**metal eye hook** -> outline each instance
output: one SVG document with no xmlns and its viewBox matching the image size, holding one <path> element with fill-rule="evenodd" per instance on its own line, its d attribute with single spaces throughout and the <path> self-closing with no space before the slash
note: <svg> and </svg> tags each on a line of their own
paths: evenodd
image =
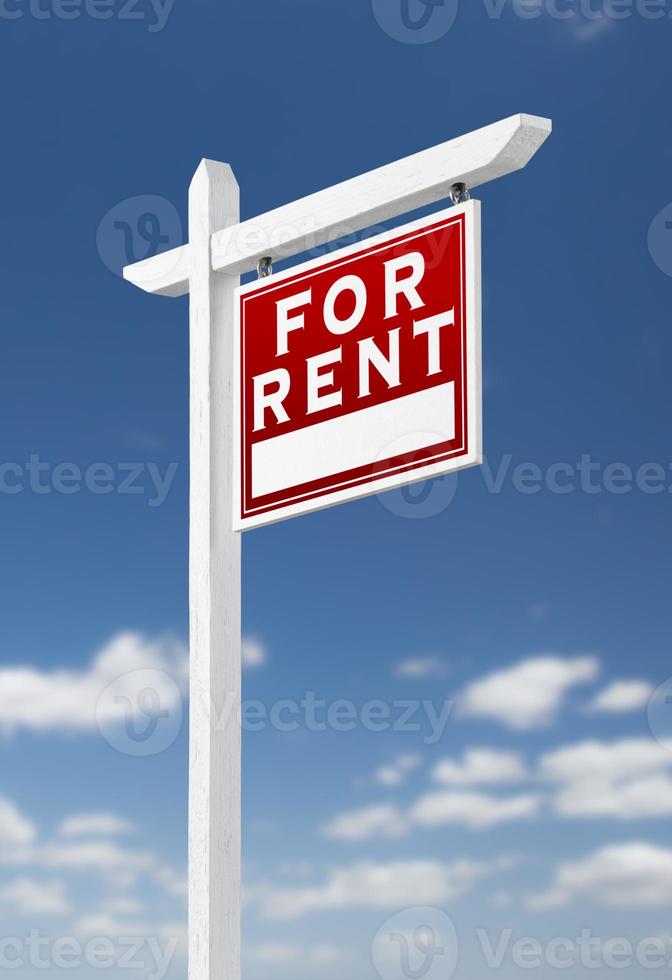
<svg viewBox="0 0 672 980">
<path fill-rule="evenodd" d="M 470 195 L 466 184 L 462 182 L 456 182 L 450 187 L 449 195 L 451 202 L 455 205 L 464 203 L 470 199 Z"/>
<path fill-rule="evenodd" d="M 259 259 L 257 263 L 257 272 L 258 278 L 265 278 L 273 274 L 273 262 L 272 257 L 266 256 Z"/>
</svg>

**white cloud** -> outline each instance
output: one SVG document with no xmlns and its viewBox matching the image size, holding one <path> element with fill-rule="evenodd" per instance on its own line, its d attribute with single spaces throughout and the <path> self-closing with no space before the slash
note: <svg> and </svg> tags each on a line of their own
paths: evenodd
<svg viewBox="0 0 672 980">
<path fill-rule="evenodd" d="M 264 666 L 267 661 L 267 653 L 265 647 L 256 639 L 249 637 L 243 639 L 241 650 L 242 665 L 244 669 L 255 669 Z"/>
<path fill-rule="evenodd" d="M 10 801 L 0 798 L 0 868 L 27 868 L 32 872 L 63 872 L 96 876 L 115 889 L 126 890 L 133 888 L 141 876 L 160 886 L 166 894 L 182 897 L 186 891 L 185 875 L 166 865 L 153 852 L 128 849 L 109 839 L 88 839 L 85 834 L 95 829 L 107 831 L 129 829 L 130 825 L 111 814 L 81 814 L 67 819 L 59 827 L 65 836 L 44 842 L 38 840 L 36 828 Z M 64 914 L 72 912 L 62 881 L 53 879 L 43 880 L 26 876 L 0 887 L 0 915 L 8 909 L 29 914 Z M 129 916 L 136 917 L 143 908 L 135 898 L 121 894 L 109 899 L 96 915 L 104 915 L 113 920 L 125 920 Z M 143 935 L 160 935 L 156 931 Z"/>
<path fill-rule="evenodd" d="M 495 908 L 502 909 L 511 907 L 514 903 L 515 900 L 513 895 L 510 891 L 504 890 L 493 893 L 488 899 L 488 904 Z"/>
<path fill-rule="evenodd" d="M 164 888 L 167 894 L 177 897 L 186 897 L 188 889 L 187 873 L 177 871 L 171 867 L 162 865 L 156 868 L 154 875 L 156 879 Z"/>
<path fill-rule="evenodd" d="M 396 786 L 404 783 L 409 772 L 421 765 L 422 761 L 421 755 L 413 754 L 402 754 L 390 764 L 378 768 L 374 775 L 375 780 L 382 785 L 389 786 Z"/>
<path fill-rule="evenodd" d="M 114 888 L 125 889 L 133 887 L 141 875 L 145 875 L 161 885 L 167 894 L 182 896 L 186 890 L 184 876 L 162 863 L 156 855 L 148 851 L 132 850 L 122 847 L 118 843 L 108 840 L 70 840 L 49 841 L 43 844 L 30 843 L 0 850 L 0 867 L 28 867 L 51 871 L 62 871 L 96 875 Z"/>
<path fill-rule="evenodd" d="M 146 909 L 142 903 L 131 897 L 110 898 L 97 908 L 84 914 L 75 922 L 71 933 L 83 940 L 103 936 L 121 952 L 129 945 L 125 941 L 129 938 L 143 938 L 149 945 L 145 951 L 152 957 L 144 966 L 151 969 L 148 975 L 165 976 L 176 957 L 185 957 L 187 952 L 187 930 L 186 919 L 175 921 L 150 920 L 144 917 Z"/>
<path fill-rule="evenodd" d="M 36 829 L 33 823 L 19 811 L 15 804 L 6 798 L 0 797 L 0 854 L 14 847 L 30 845 L 36 836 Z"/>
<path fill-rule="evenodd" d="M 313 886 L 281 888 L 270 886 L 255 889 L 254 895 L 265 917 L 281 919 L 296 918 L 315 910 L 366 909 L 392 909 L 418 905 L 440 904 L 451 900 L 462 894 L 476 881 L 492 869 L 487 865 L 466 860 L 459 860 L 449 863 L 427 860 L 401 861 L 383 864 L 363 863 L 332 869 L 324 883 Z"/>
<path fill-rule="evenodd" d="M 0 728 L 9 734 L 22 728 L 38 731 L 76 731 L 93 730 L 96 725 L 96 707 L 103 691 L 114 681 L 126 676 L 129 696 L 135 695 L 134 684 L 146 682 L 140 671 L 148 669 L 167 674 L 184 689 L 188 671 L 188 660 L 185 648 L 179 641 L 171 638 L 152 639 L 138 633 L 126 632 L 113 637 L 93 658 L 88 667 L 81 670 L 57 670 L 49 672 L 29 667 L 7 667 L 0 669 Z M 167 679 L 162 706 L 168 708 L 176 686 Z"/>
<path fill-rule="evenodd" d="M 458 824 L 477 829 L 485 828 L 507 821 L 534 818 L 537 814 L 541 800 L 537 794 L 526 794 L 510 797 L 497 797 L 487 794 L 475 792 L 443 791 L 428 794 L 420 798 L 411 809 L 410 816 L 413 822 L 425 827 L 434 827 L 449 824 Z"/>
<path fill-rule="evenodd" d="M 102 903 L 106 913 L 117 916 L 137 916 L 141 914 L 145 911 L 145 906 L 137 899 L 129 897 L 114 897 Z"/>
<path fill-rule="evenodd" d="M 405 835 L 408 831 L 408 826 L 407 822 L 398 809 L 394 805 L 382 804 L 340 814 L 322 828 L 323 835 L 333 838 L 348 841 L 361 841 L 372 837 L 395 838 Z"/>
<path fill-rule="evenodd" d="M 327 944 L 319 944 L 304 946 L 293 943 L 267 943 L 256 947 L 252 946 L 245 949 L 246 956 L 260 963 L 267 965 L 281 965 L 294 962 L 298 966 L 310 965 L 311 966 L 332 964 L 347 959 L 347 954 L 343 949 Z"/>
<path fill-rule="evenodd" d="M 328 965 L 348 958 L 348 952 L 341 947 L 323 943 L 317 945 L 308 951 L 308 957 L 317 964 Z"/>
<path fill-rule="evenodd" d="M 553 656 L 543 656 L 525 660 L 505 669 L 494 672 L 468 686 L 460 698 L 461 713 L 466 716 L 490 718 L 518 730 L 527 730 L 548 725 L 554 718 L 561 705 L 566 692 L 574 685 L 593 680 L 599 672 L 599 661 L 594 657 L 584 657 L 569 659 Z"/>
<path fill-rule="evenodd" d="M 115 915 L 109 911 L 103 910 L 84 915 L 75 923 L 73 931 L 76 936 L 88 939 L 102 936 L 109 940 L 121 950 L 128 949 L 127 938 L 143 938 L 146 943 L 151 939 L 151 948 L 146 949 L 152 959 L 143 965 L 152 968 L 151 973 L 155 976 L 164 976 L 175 957 L 186 955 L 187 945 L 187 931 L 185 922 L 150 922 L 134 917 L 130 919 Z"/>
<path fill-rule="evenodd" d="M 94 872 L 101 875 L 116 887 L 123 888 L 133 887 L 140 873 L 155 873 L 159 867 L 158 859 L 151 852 L 127 850 L 114 842 L 102 840 L 98 841 L 89 841 L 64 844 L 46 843 L 35 855 L 36 861 L 45 868 L 67 870 L 77 872 Z"/>
<path fill-rule="evenodd" d="M 170 711 L 178 706 L 188 693 L 189 660 L 186 648 L 177 638 L 166 636 L 153 638 L 137 632 L 127 631 L 112 637 L 92 658 L 88 665 L 80 669 L 61 669 L 47 671 L 25 666 L 0 668 L 0 731 L 8 736 L 21 729 L 43 732 L 83 732 L 95 730 L 98 725 L 125 720 L 125 703 L 137 704 L 140 692 L 148 685 L 146 671 L 152 671 L 151 683 L 157 695 L 156 703 L 161 709 Z M 244 637 L 242 644 L 242 661 L 245 668 L 257 668 L 267 662 L 266 652 L 260 641 Z M 109 693 L 114 682 L 113 696 Z"/>
<path fill-rule="evenodd" d="M 588 706 L 588 711 L 615 713 L 633 711 L 643 708 L 647 703 L 654 689 L 652 684 L 643 680 L 621 680 L 614 681 L 597 694 Z"/>
<path fill-rule="evenodd" d="M 74 930 L 75 935 L 88 937 L 97 936 L 104 936 L 113 941 L 122 937 L 138 937 L 142 935 L 150 935 L 150 931 L 145 923 L 139 920 L 122 918 L 106 911 L 88 913 L 75 923 Z"/>
<path fill-rule="evenodd" d="M 111 813 L 84 813 L 74 815 L 65 819 L 57 829 L 57 835 L 65 837 L 100 836 L 115 836 L 134 832 L 135 828 L 132 823 Z"/>
<path fill-rule="evenodd" d="M 542 755 L 539 761 L 539 770 L 542 777 L 560 784 L 552 804 L 559 815 L 572 817 L 610 817 L 623 820 L 672 815 L 672 779 L 668 773 L 672 763 L 672 756 L 659 744 L 651 739 L 633 738 L 606 743 L 594 740 L 586 741 Z"/>
<path fill-rule="evenodd" d="M 625 820 L 661 817 L 672 815 L 672 779 L 665 775 L 656 775 L 646 778 L 630 780 L 619 784 L 615 784 L 585 781 L 570 784 L 557 795 L 554 806 L 557 812 L 564 816 L 608 817 Z"/>
<path fill-rule="evenodd" d="M 461 762 L 446 758 L 438 762 L 432 773 L 433 781 L 446 785 L 482 785 L 522 781 L 528 778 L 522 758 L 518 753 L 484 748 L 473 748 L 466 751 Z"/>
<path fill-rule="evenodd" d="M 634 842 L 607 846 L 583 859 L 560 864 L 556 869 L 553 883 L 547 892 L 529 897 L 528 903 L 532 908 L 544 909 L 566 905 L 577 900 L 588 900 L 601 905 L 616 907 L 643 907 L 668 906 L 672 901 L 672 850 L 642 842 Z"/>
<path fill-rule="evenodd" d="M 440 676 L 446 674 L 446 667 L 444 661 L 440 658 L 436 656 L 422 656 L 418 657 L 410 657 L 403 660 L 398 663 L 395 668 L 395 673 L 399 676 L 407 678 L 422 678 L 430 676 Z"/>
<path fill-rule="evenodd" d="M 321 829 L 325 835 L 342 841 L 357 842 L 379 838 L 395 839 L 408 835 L 414 829 L 458 825 L 477 830 L 512 821 L 534 819 L 547 804 L 561 817 L 606 817 L 623 821 L 672 815 L 672 754 L 652 739 L 634 738 L 610 742 L 586 741 L 542 754 L 533 772 L 527 769 L 519 753 L 487 748 L 468 748 L 461 759 L 442 759 L 432 772 L 433 780 L 449 788 L 427 792 L 406 808 L 390 803 L 376 804 L 338 814 Z M 481 786 L 510 784 L 522 781 L 534 783 L 534 791 L 503 795 L 482 791 Z"/>
<path fill-rule="evenodd" d="M 535 794 L 525 794 L 509 797 L 498 797 L 484 793 L 460 791 L 441 791 L 424 795 L 405 813 L 393 804 L 376 805 L 342 813 L 338 815 L 321 829 L 326 836 L 350 842 L 358 842 L 374 838 L 397 838 L 407 835 L 413 827 L 431 828 L 449 824 L 456 824 L 475 829 L 485 828 L 509 821 L 536 817 L 542 798 Z"/>
<path fill-rule="evenodd" d="M 540 757 L 539 766 L 542 775 L 553 780 L 566 781 L 605 779 L 613 780 L 655 771 L 672 764 L 672 756 L 659 743 L 647 738 L 633 738 L 607 742 L 588 740 L 545 753 Z"/>
<path fill-rule="evenodd" d="M 405 780 L 405 773 L 391 765 L 380 767 L 377 769 L 374 775 L 375 780 L 382 785 L 389 786 L 397 786 L 402 784 Z"/>
<path fill-rule="evenodd" d="M 7 905 L 10 911 L 30 915 L 68 915 L 71 911 L 71 906 L 66 894 L 63 883 L 55 880 L 39 882 L 29 878 L 20 878 L 0 890 L 0 907 L 4 913 Z"/>
</svg>

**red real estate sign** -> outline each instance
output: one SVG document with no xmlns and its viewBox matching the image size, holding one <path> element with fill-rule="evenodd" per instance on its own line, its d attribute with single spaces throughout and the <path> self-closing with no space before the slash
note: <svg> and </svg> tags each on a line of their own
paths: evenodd
<svg viewBox="0 0 672 980">
<path fill-rule="evenodd" d="M 234 526 L 240 530 L 481 463 L 480 267 L 480 204 L 472 201 L 240 288 L 236 296 L 236 382 L 234 387 L 235 497 Z"/>
</svg>

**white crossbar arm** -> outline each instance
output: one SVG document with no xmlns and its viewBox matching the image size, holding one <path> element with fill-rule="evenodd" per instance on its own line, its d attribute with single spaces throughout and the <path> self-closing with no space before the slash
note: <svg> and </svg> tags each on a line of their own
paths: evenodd
<svg viewBox="0 0 672 980">
<path fill-rule="evenodd" d="M 215 232 L 211 242 L 212 265 L 214 270 L 235 276 L 255 269 L 259 259 L 268 255 L 277 260 L 299 253 L 418 208 L 447 198 L 453 183 L 463 182 L 471 189 L 524 167 L 549 136 L 552 126 L 550 119 L 526 114 L 518 114 L 331 187 L 238 224 Z M 124 278 L 148 292 L 172 297 L 188 293 L 191 272 L 189 246 L 183 246 L 124 268 Z"/>
</svg>

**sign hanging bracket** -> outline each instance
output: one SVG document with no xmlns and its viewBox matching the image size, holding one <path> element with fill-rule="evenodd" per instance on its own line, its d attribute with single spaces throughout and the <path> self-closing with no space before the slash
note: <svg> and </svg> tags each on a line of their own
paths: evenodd
<svg viewBox="0 0 672 980">
<path fill-rule="evenodd" d="M 470 198 L 470 194 L 465 182 L 455 182 L 450 188 L 449 197 L 453 205 L 458 205 L 467 202 Z"/>
<path fill-rule="evenodd" d="M 257 278 L 260 279 L 266 278 L 272 275 L 273 271 L 273 261 L 271 256 L 264 256 L 259 259 L 257 263 Z"/>
</svg>

